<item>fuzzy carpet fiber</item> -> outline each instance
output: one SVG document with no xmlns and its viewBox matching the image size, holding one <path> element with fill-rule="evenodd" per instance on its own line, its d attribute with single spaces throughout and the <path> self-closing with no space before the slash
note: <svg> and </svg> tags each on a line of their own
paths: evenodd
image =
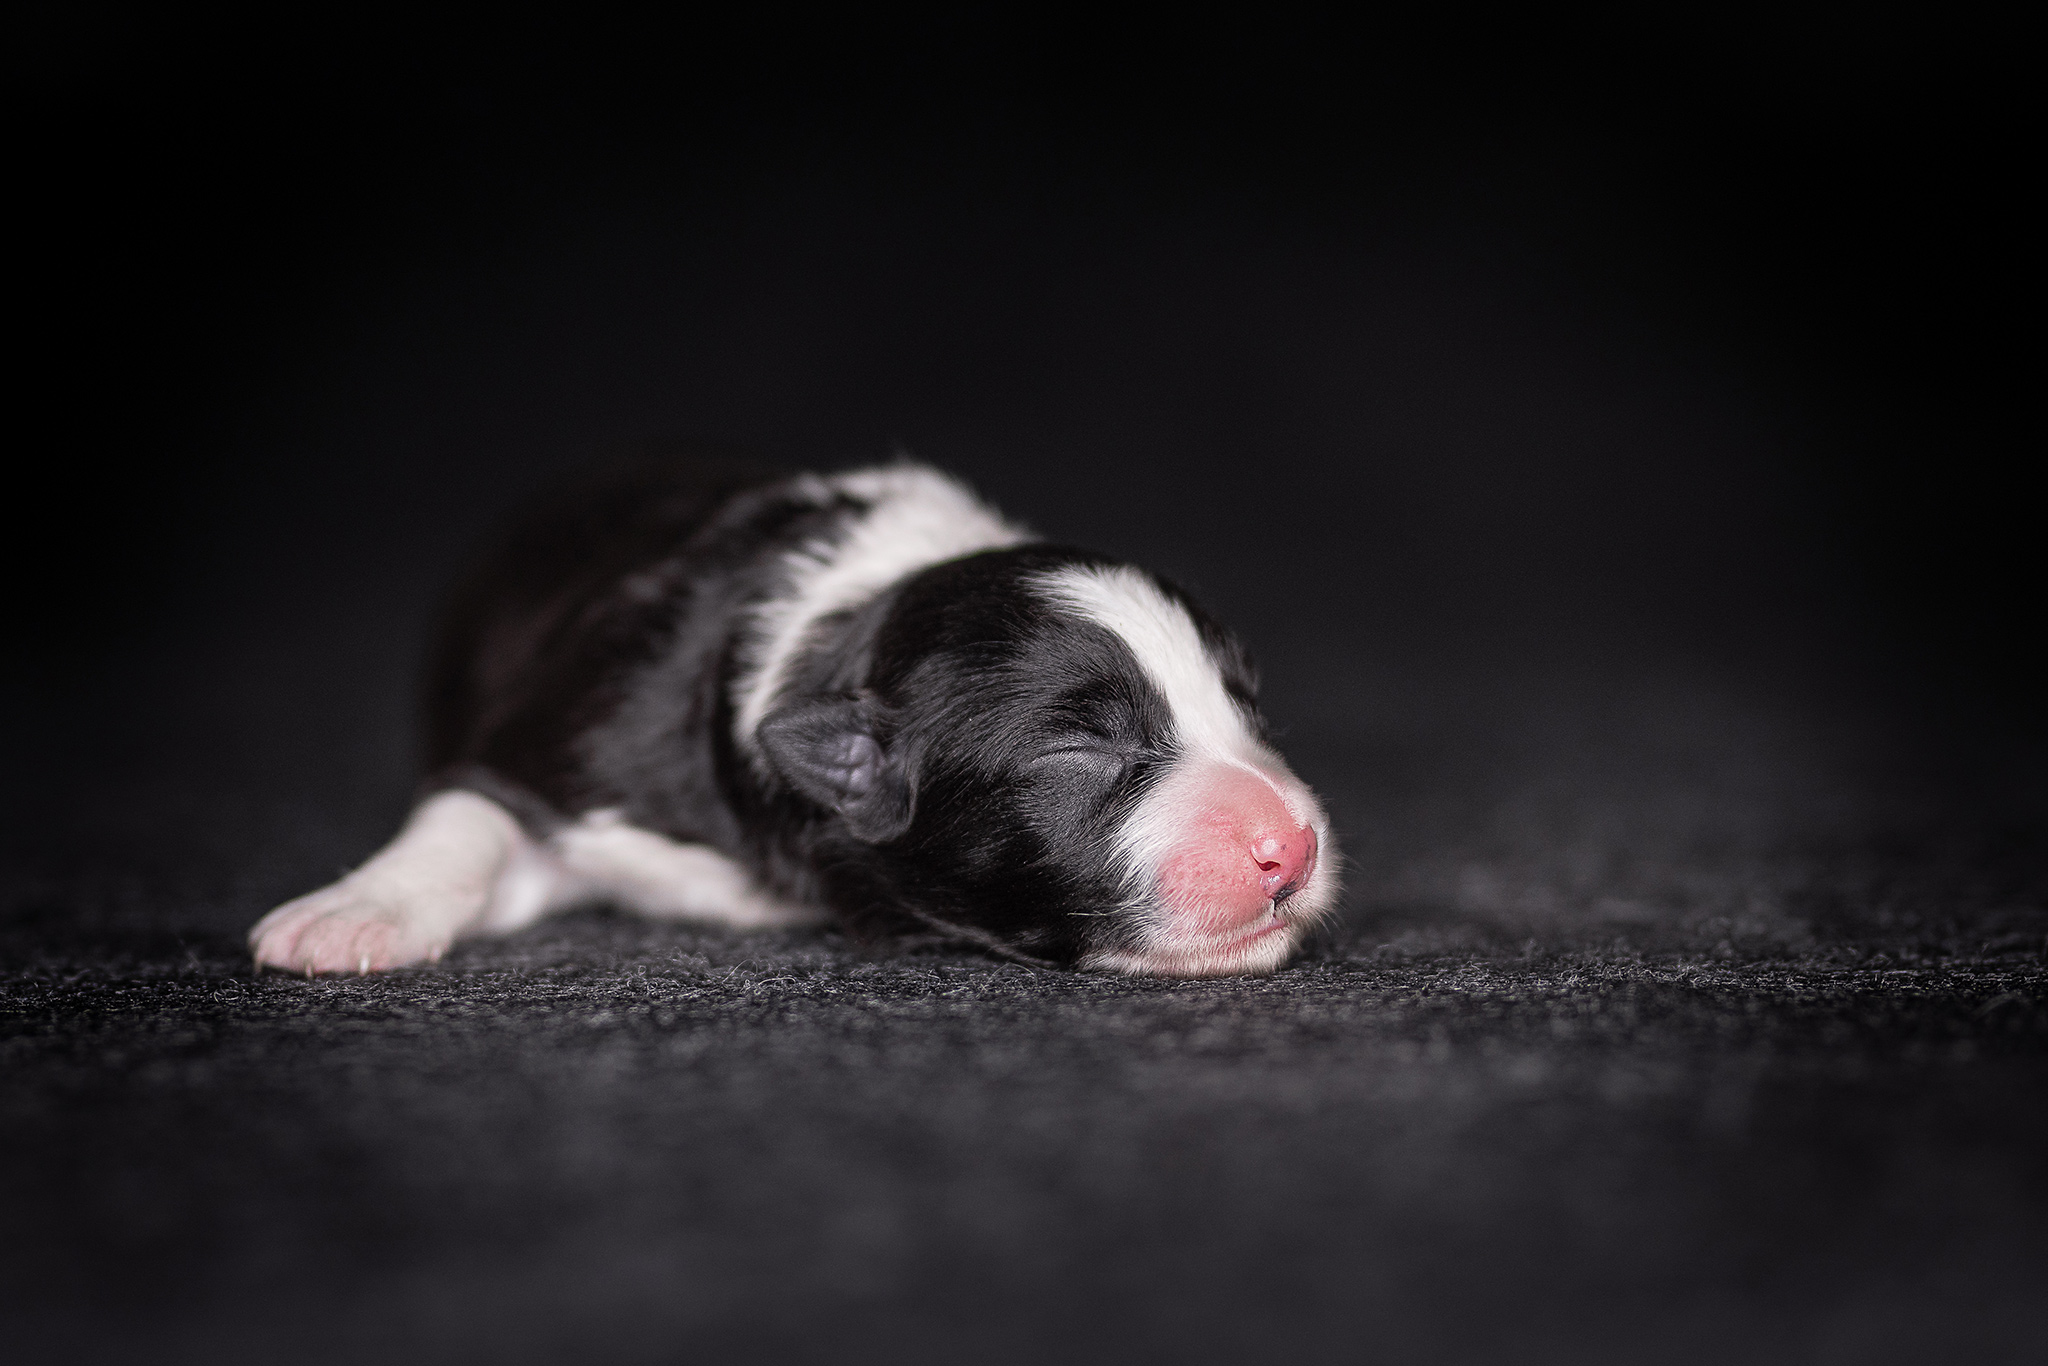
<svg viewBox="0 0 2048 1366">
<path fill-rule="evenodd" d="M 1125 981 L 946 955 L 868 953 L 828 932 L 747 937 L 584 910 L 507 941 L 469 943 L 439 969 L 339 981 L 251 975 L 239 935 L 264 907 L 364 853 L 403 809 L 399 758 L 329 733 L 279 757 L 281 723 L 217 700 L 266 743 L 239 758 L 204 729 L 94 760 L 90 778 L 18 825 L 0 955 L 0 1293 L 13 1361 L 1222 1360 L 2025 1361 L 2048 1345 L 2048 932 L 2038 828 L 2013 807 L 1939 799 L 1928 766 L 1808 717 L 1696 687 L 1579 684 L 1544 691 L 1384 694 L 1376 728 L 1287 743 L 1331 801 L 1352 867 L 1345 919 L 1301 963 L 1265 980 Z M 323 792 L 306 791 L 307 765 L 342 752 L 370 755 Z"/>
</svg>

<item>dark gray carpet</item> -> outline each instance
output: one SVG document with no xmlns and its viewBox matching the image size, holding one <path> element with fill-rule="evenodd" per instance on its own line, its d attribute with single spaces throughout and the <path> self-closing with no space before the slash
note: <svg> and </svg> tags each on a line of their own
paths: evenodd
<svg viewBox="0 0 2048 1366">
<path fill-rule="evenodd" d="M 2038 827 L 1979 766 L 1968 790 L 1870 732 L 1711 688 L 1576 682 L 1541 687 L 1380 689 L 1372 725 L 1288 745 L 1330 797 L 1353 865 L 1346 921 L 1303 963 L 1269 979 L 1137 983 L 950 956 L 865 954 L 829 932 L 749 937 L 634 921 L 594 907 L 508 941 L 469 944 L 439 970 L 316 982 L 249 973 L 238 934 L 265 906 L 359 855 L 398 811 L 404 788 L 374 760 L 326 795 L 220 757 L 175 775 L 147 751 L 72 796 L 71 835 L 48 829 L 10 865 L 0 1043 L 4 1312 L 23 1360 L 1240 1360 L 2038 1361 L 2048 1249 L 2048 922 Z"/>
</svg>

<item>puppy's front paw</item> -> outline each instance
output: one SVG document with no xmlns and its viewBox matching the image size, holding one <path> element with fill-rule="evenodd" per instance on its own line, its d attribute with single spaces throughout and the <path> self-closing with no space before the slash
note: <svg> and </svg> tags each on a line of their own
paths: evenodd
<svg viewBox="0 0 2048 1366">
<path fill-rule="evenodd" d="M 440 958 L 452 939 L 447 917 L 407 901 L 406 897 L 345 880 L 277 907 L 252 929 L 249 939 L 258 967 L 272 966 L 307 974 L 339 972 L 369 973 Z"/>
</svg>

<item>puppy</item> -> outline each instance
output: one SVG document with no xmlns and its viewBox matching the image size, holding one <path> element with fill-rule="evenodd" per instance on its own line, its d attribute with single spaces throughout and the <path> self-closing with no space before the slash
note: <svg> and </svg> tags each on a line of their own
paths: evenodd
<svg viewBox="0 0 2048 1366">
<path fill-rule="evenodd" d="M 1016 959 L 1123 973 L 1186 976 L 1270 971 L 1285 962 L 1337 898 L 1337 861 L 1323 807 L 1272 748 L 1256 706 L 1253 668 L 1240 644 L 1177 588 L 1134 566 L 1041 541 L 935 469 L 908 463 L 830 475 L 760 480 L 647 470 L 528 522 L 455 597 L 430 679 L 425 796 L 397 838 L 342 881 L 276 908 L 250 932 L 257 964 L 310 973 L 378 971 L 439 958 L 458 936 L 511 932 L 556 909 L 600 899 L 650 914 L 765 928 L 837 918 L 861 935 L 939 935 Z"/>
</svg>

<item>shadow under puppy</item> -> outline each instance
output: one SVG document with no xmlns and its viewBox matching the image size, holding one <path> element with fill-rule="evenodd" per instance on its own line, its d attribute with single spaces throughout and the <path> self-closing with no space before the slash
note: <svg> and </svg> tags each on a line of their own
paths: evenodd
<svg viewBox="0 0 2048 1366">
<path fill-rule="evenodd" d="M 1336 862 L 1322 806 L 1273 749 L 1256 707 L 1253 669 L 1241 646 L 1182 592 L 1140 568 L 1038 540 L 937 470 L 909 464 L 753 482 L 676 468 L 643 471 L 556 506 L 519 528 L 455 597 L 430 681 L 427 794 L 397 839 L 339 882 L 273 910 L 249 936 L 258 964 L 309 972 L 365 972 L 438 958 L 457 936 L 512 931 L 555 909 L 602 898 L 650 914 L 760 927 L 839 917 L 859 932 L 933 931 L 1011 957 L 1131 973 L 1194 975 L 1271 971 L 1336 901 Z"/>
</svg>

